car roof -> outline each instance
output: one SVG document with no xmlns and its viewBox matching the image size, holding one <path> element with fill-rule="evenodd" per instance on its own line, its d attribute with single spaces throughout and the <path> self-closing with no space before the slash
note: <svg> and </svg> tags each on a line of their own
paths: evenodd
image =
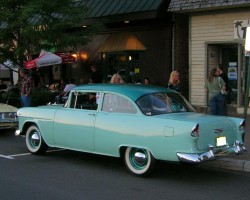
<svg viewBox="0 0 250 200">
<path fill-rule="evenodd" d="M 164 92 L 170 92 L 175 93 L 175 92 L 166 88 L 157 86 L 150 85 L 134 84 L 83 84 L 85 85 L 80 85 L 75 87 L 74 90 L 93 90 L 98 91 L 113 92 L 121 94 L 126 96 L 135 101 L 136 100 L 141 96 L 142 96 L 149 93 Z"/>
</svg>

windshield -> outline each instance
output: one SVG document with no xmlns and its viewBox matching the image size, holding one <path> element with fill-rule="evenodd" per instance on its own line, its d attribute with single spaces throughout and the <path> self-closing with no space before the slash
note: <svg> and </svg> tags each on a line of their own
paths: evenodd
<svg viewBox="0 0 250 200">
<path fill-rule="evenodd" d="M 156 93 L 148 94 L 139 98 L 136 102 L 142 112 L 146 115 L 155 115 L 171 113 L 186 112 L 193 112 L 195 111 L 193 107 L 188 103 L 186 99 L 177 93 L 164 93 L 160 92 L 162 93 Z"/>
</svg>

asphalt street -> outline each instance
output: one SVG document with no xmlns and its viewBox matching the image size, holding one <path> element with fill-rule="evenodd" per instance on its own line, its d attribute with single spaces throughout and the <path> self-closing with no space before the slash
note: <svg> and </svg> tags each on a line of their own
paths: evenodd
<svg viewBox="0 0 250 200">
<path fill-rule="evenodd" d="M 216 199 L 223 200 L 231 200 L 235 199 L 248 200 L 250 195 L 250 173 L 202 166 L 192 166 L 158 161 L 154 172 L 149 178 L 139 178 L 132 175 L 127 171 L 122 159 L 60 149 L 50 149 L 44 156 L 36 156 L 29 153 L 25 145 L 25 138 L 21 137 L 15 137 L 13 133 L 1 133 L 0 136 L 0 195 L 1 200 L 42 200 L 46 199 L 61 200 L 74 200 L 78 199 L 91 200 L 129 199 L 132 200 L 164 199 L 185 200 L 201 199 L 204 200 Z"/>
</svg>

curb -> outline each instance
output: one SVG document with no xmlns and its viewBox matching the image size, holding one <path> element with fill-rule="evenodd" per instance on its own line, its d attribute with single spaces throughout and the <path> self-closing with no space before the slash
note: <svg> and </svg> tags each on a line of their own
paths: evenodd
<svg viewBox="0 0 250 200">
<path fill-rule="evenodd" d="M 240 160 L 225 158 L 221 158 L 223 159 L 216 160 L 209 162 L 203 163 L 202 166 L 214 167 L 226 169 L 235 170 L 245 172 L 250 172 L 250 161 L 244 160 Z"/>
</svg>

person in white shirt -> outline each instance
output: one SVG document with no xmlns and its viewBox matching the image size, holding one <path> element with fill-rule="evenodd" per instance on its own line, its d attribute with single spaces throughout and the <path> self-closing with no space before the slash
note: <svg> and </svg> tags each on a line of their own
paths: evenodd
<svg viewBox="0 0 250 200">
<path fill-rule="evenodd" d="M 74 79 L 70 79 L 70 82 L 67 84 L 66 85 L 64 89 L 56 98 L 58 99 L 67 95 L 69 91 L 73 89 L 76 85 L 75 84 L 75 80 Z"/>
</svg>

